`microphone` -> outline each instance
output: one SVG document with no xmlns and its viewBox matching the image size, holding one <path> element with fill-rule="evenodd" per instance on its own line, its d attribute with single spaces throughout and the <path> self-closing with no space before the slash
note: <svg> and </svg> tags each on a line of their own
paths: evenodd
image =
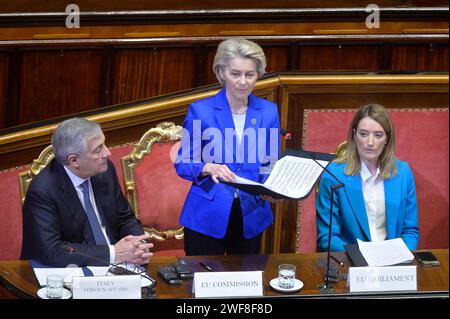
<svg viewBox="0 0 450 319">
<path fill-rule="evenodd" d="M 148 289 L 154 289 L 152 288 L 156 286 L 156 281 L 152 278 L 150 277 L 146 274 L 141 272 L 137 273 L 124 267 L 121 267 L 120 264 L 112 263 L 108 261 L 98 257 L 87 254 L 83 252 L 78 251 L 72 246 L 66 245 L 62 245 L 63 250 L 69 253 L 70 254 L 74 254 L 92 259 L 102 262 L 104 264 L 108 264 L 110 267 L 108 271 L 109 272 L 115 275 L 139 275 L 144 278 L 148 279 L 151 283 Z"/>
<path fill-rule="evenodd" d="M 318 287 L 322 293 L 334 293 L 333 287 L 330 283 L 330 281 L 338 281 L 337 274 L 330 275 L 330 259 L 336 260 L 331 254 L 331 238 L 332 232 L 333 202 L 334 194 L 336 190 L 345 186 L 338 178 L 312 156 L 311 152 L 305 151 L 300 148 L 301 152 L 311 159 L 321 167 L 331 176 L 338 182 L 330 187 L 331 193 L 330 205 L 329 220 L 329 231 L 327 255 L 327 266 L 325 278 L 325 282 Z M 292 140 L 293 136 L 290 132 L 282 128 L 279 133 L 284 136 L 285 140 Z"/>
<path fill-rule="evenodd" d="M 118 267 L 118 264 L 112 263 L 104 259 L 82 252 L 76 250 L 75 247 L 67 245 L 62 245 L 63 250 L 69 253 L 70 254 L 74 254 L 76 255 L 85 257 L 99 261 L 103 264 L 107 264 L 112 267 Z M 128 270 L 127 271 L 129 272 L 134 274 L 132 271 Z"/>
<path fill-rule="evenodd" d="M 285 129 L 283 128 L 280 129 L 280 133 L 285 139 L 286 140 L 291 140 L 292 138 L 292 134 Z"/>
</svg>

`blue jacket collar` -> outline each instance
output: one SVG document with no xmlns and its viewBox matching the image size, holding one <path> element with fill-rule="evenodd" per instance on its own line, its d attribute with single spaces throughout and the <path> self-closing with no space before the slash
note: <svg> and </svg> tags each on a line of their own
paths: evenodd
<svg viewBox="0 0 450 319">
<path fill-rule="evenodd" d="M 231 112 L 229 104 L 226 95 L 226 90 L 227 89 L 223 88 L 216 94 L 215 99 L 214 107 L 219 110 L 228 108 L 229 109 L 231 115 Z M 261 107 L 259 103 L 257 101 L 257 97 L 252 93 L 251 93 L 248 98 L 248 108 L 251 109 L 258 109 L 258 111 Z"/>
<path fill-rule="evenodd" d="M 367 214 L 362 190 L 361 178 L 359 174 L 355 176 L 349 175 L 345 175 L 345 193 L 347 197 L 347 200 L 358 222 L 366 237 L 366 238 L 360 240 L 364 240 L 371 241 L 370 231 L 369 227 Z"/>
</svg>

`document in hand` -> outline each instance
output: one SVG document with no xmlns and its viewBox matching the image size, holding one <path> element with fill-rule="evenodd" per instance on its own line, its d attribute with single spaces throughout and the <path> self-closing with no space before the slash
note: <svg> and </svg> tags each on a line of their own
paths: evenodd
<svg viewBox="0 0 450 319">
<path fill-rule="evenodd" d="M 364 242 L 358 239 L 357 239 L 359 250 L 369 266 L 386 266 L 412 262 L 411 261 L 415 258 L 414 257 L 404 242 L 402 238 L 397 238 L 389 240 L 374 242 Z"/>
<path fill-rule="evenodd" d="M 322 167 L 309 156 L 304 158 L 300 155 L 307 152 L 298 152 L 294 155 L 286 155 L 276 162 L 269 176 L 264 184 L 258 183 L 238 176 L 234 182 L 222 182 L 246 192 L 257 195 L 269 195 L 275 198 L 287 198 L 300 200 L 306 198 L 309 194 L 322 173 L 325 167 L 329 164 L 329 160 L 318 160 Z"/>
</svg>

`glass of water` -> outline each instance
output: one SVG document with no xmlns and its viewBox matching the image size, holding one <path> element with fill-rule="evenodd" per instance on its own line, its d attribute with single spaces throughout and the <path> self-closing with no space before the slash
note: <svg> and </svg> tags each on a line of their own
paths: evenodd
<svg viewBox="0 0 450 319">
<path fill-rule="evenodd" d="M 280 266 L 279 264 L 278 279 L 278 284 L 280 288 L 285 289 L 290 289 L 294 288 L 295 284 L 296 268 L 296 266 L 291 264 L 281 264 Z"/>
<path fill-rule="evenodd" d="M 58 275 L 48 275 L 46 281 L 46 295 L 48 299 L 61 299 L 63 296 L 63 289 L 64 279 L 62 276 Z"/>
</svg>

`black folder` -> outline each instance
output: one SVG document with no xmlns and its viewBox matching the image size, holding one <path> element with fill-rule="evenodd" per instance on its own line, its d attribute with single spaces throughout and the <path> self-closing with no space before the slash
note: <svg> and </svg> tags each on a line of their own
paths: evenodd
<svg viewBox="0 0 450 319">
<path fill-rule="evenodd" d="M 308 151 L 300 149 L 286 149 L 282 157 L 289 155 L 292 156 L 307 158 L 311 159 L 327 161 L 329 162 L 333 161 L 336 157 L 336 155 L 332 153 L 324 153 L 320 152 Z"/>
<path fill-rule="evenodd" d="M 291 198 L 278 193 L 273 191 L 263 186 L 257 185 L 253 185 L 241 184 L 230 182 L 220 181 L 223 183 L 232 186 L 241 190 L 247 193 L 249 193 L 255 195 L 268 195 L 276 199 L 289 198 Z M 300 198 L 299 200 L 303 199 L 309 196 L 309 192 L 305 197 Z"/>
<path fill-rule="evenodd" d="M 245 192 L 256 195 L 269 195 L 276 199 L 286 198 L 291 199 L 302 200 L 308 197 L 312 190 L 313 190 L 314 186 L 310 189 L 305 196 L 298 198 L 289 197 L 279 193 L 271 190 L 267 188 L 263 185 L 252 185 L 221 181 L 223 183 L 237 188 Z M 284 156 L 288 156 L 301 157 L 306 159 L 327 161 L 328 162 L 327 166 L 336 156 L 334 154 L 314 152 L 302 150 L 287 149 L 283 155 Z M 316 164 L 320 166 L 317 162 Z"/>
<path fill-rule="evenodd" d="M 345 250 L 347 254 L 351 260 L 353 264 L 353 266 L 358 267 L 364 267 L 369 265 L 363 256 L 359 248 L 358 244 L 346 244 L 348 245 L 344 245 Z"/>
</svg>

